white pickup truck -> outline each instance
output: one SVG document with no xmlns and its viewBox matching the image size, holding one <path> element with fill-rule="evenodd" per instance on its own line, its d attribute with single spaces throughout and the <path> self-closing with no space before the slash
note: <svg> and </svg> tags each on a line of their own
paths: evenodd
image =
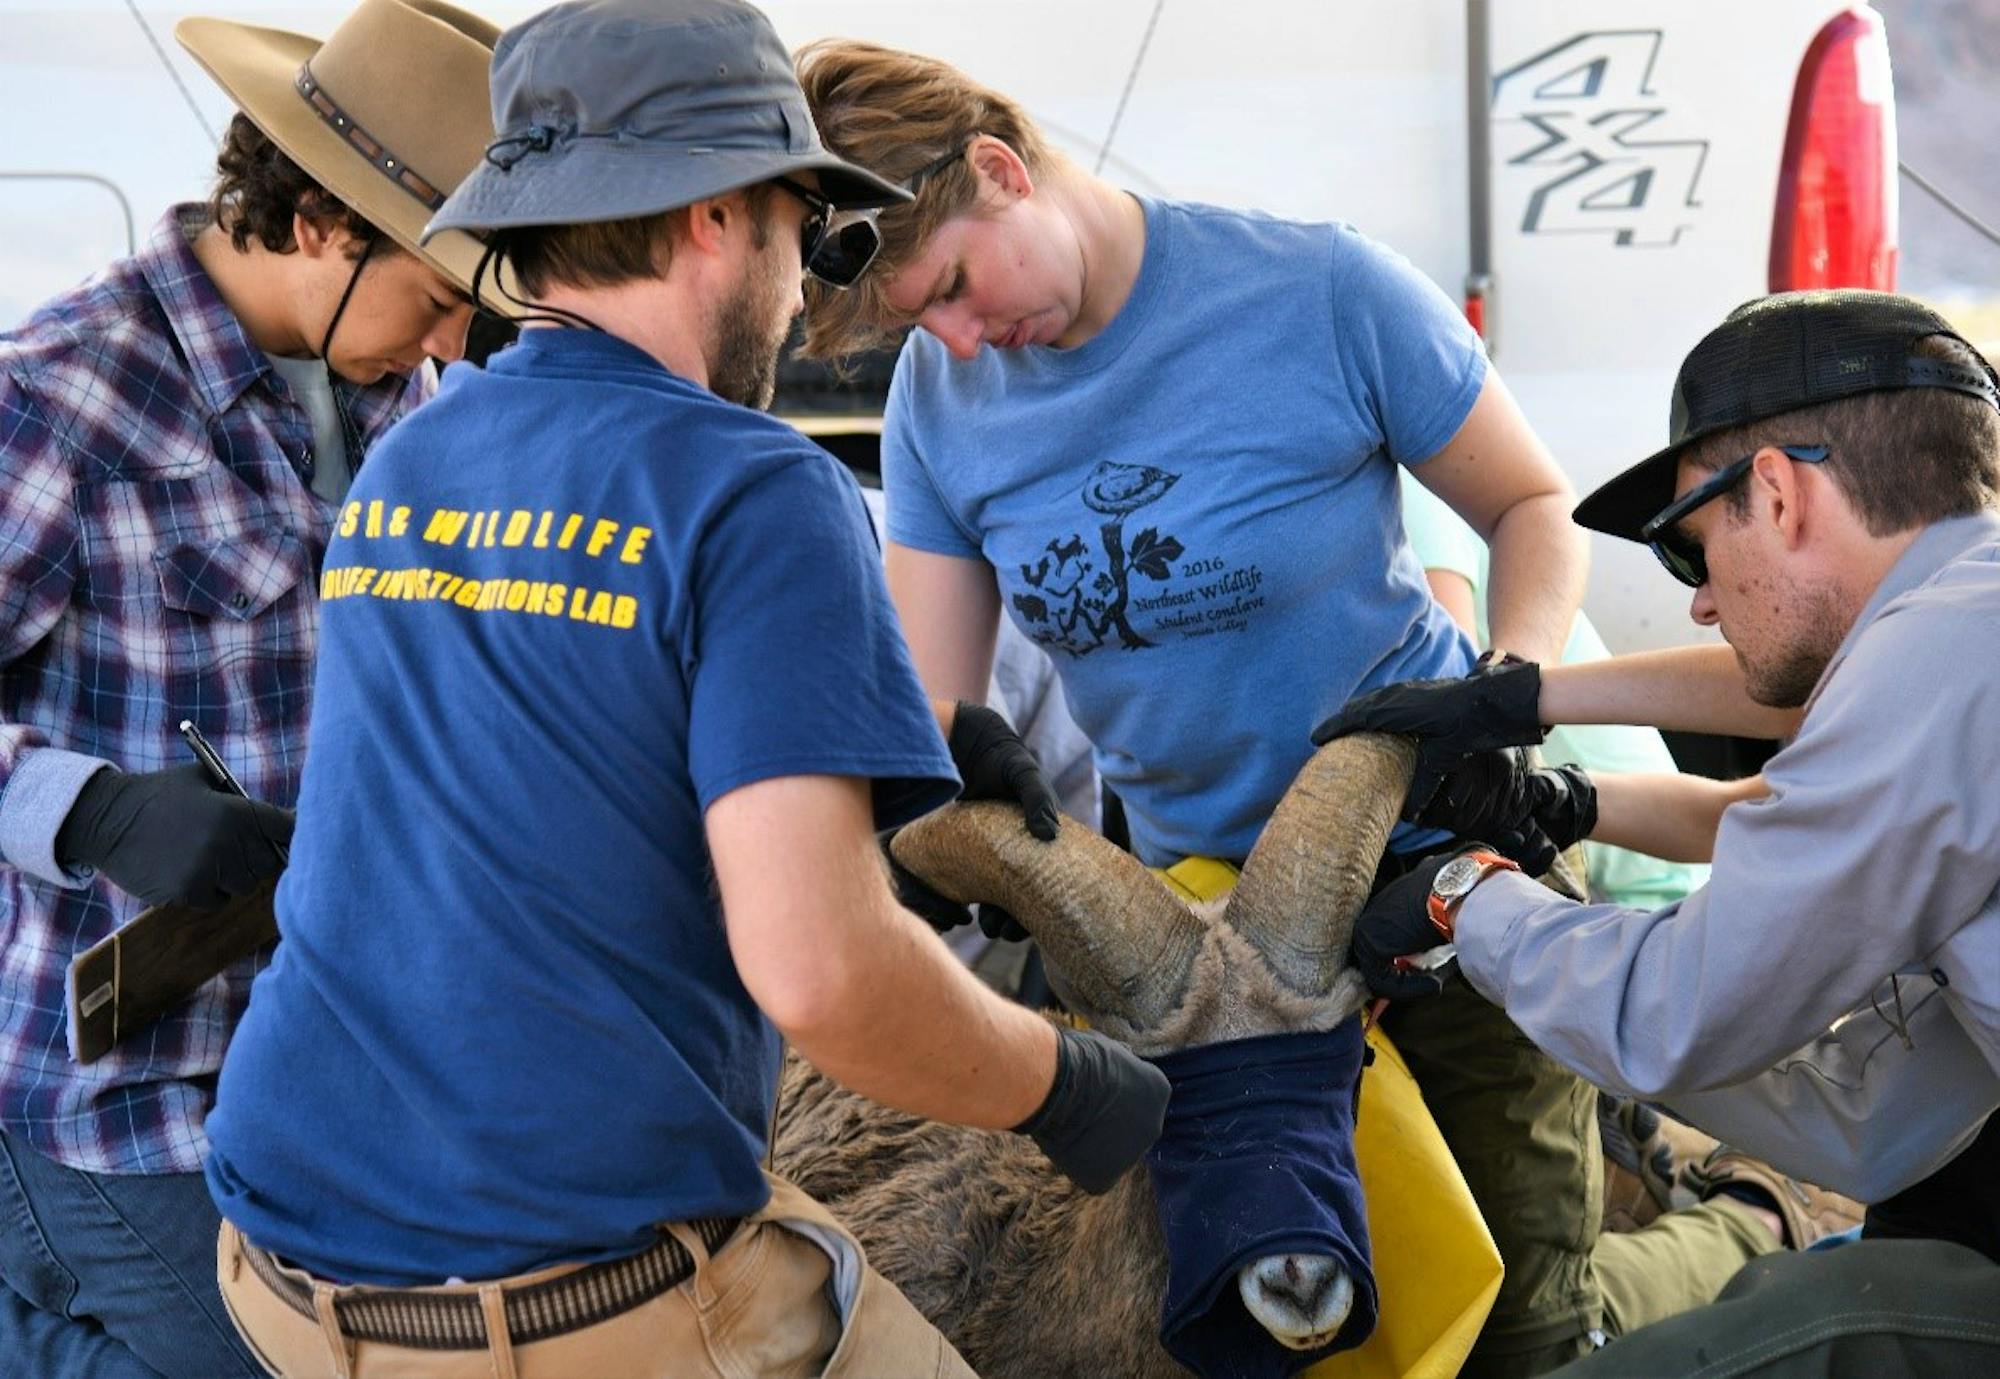
<svg viewBox="0 0 2000 1379">
<path fill-rule="evenodd" d="M 1672 374 L 1684 351 L 1737 302 L 1772 289 L 1820 285 L 1894 286 L 1897 218 L 1895 125 L 1888 56 L 1879 17 L 1870 8 L 1820 0 L 1241 0 L 773 0 L 765 6 L 789 42 L 842 33 L 936 53 L 1023 100 L 1069 155 L 1142 192 L 1349 221 L 1400 250 L 1468 307 L 1512 388 L 1581 491 L 1660 444 Z M 337 23 L 345 4 L 226 0 L 188 6 L 68 0 L 61 6 L 0 0 L 0 122 L 17 134 L 0 158 L 0 318 L 9 319 L 123 251 L 168 201 L 200 195 L 228 105 L 169 36 L 180 15 L 203 10 L 318 33 Z M 1680 591 L 1637 547 L 1599 542 L 1587 609 L 1617 651 L 1693 639 Z M 505 24 L 538 5 L 468 3 Z"/>
</svg>

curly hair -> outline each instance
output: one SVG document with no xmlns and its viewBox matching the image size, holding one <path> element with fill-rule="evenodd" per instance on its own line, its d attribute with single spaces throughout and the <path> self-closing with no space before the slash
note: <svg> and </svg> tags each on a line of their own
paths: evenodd
<svg viewBox="0 0 2000 1379">
<path fill-rule="evenodd" d="M 967 146 L 982 133 L 1005 142 L 1036 177 L 1045 174 L 1059 158 L 1021 105 L 940 60 L 860 41 L 833 39 L 809 44 L 796 55 L 797 74 L 824 144 L 833 152 L 898 184 Z M 885 285 L 920 254 L 937 228 L 974 205 L 979 183 L 968 160 L 942 165 L 920 183 L 914 203 L 884 208 L 878 220 L 882 246 L 868 272 L 849 290 L 835 290 L 809 279 L 806 285 L 807 314 L 801 356 L 840 361 L 894 341 L 901 332 L 884 296 Z"/>
<path fill-rule="evenodd" d="M 237 252 L 247 251 L 252 236 L 271 253 L 292 253 L 298 248 L 293 231 L 294 215 L 302 215 L 320 228 L 344 230 L 350 238 L 347 255 L 354 259 L 370 248 L 394 248 L 385 233 L 323 187 L 293 161 L 254 123 L 240 111 L 232 118 L 217 157 L 217 178 L 208 204 L 215 223 L 228 234 Z"/>
</svg>

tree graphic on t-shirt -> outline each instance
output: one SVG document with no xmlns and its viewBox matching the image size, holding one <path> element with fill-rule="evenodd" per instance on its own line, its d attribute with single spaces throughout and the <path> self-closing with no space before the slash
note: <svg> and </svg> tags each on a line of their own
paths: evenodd
<svg viewBox="0 0 2000 1379">
<path fill-rule="evenodd" d="M 1156 645 L 1132 627 L 1126 616 L 1132 571 L 1162 583 L 1171 576 L 1171 563 L 1183 553 L 1182 543 L 1154 527 L 1142 529 L 1127 548 L 1124 536 L 1125 518 L 1163 496 L 1180 477 L 1149 466 L 1102 461 L 1090 472 L 1081 494 L 1086 505 L 1110 519 L 1098 527 L 1108 568 L 1099 572 L 1081 535 L 1048 541 L 1038 562 L 1019 566 L 1024 580 L 1038 592 L 1013 596 L 1014 607 L 1032 624 L 1036 641 L 1081 655 L 1105 644 L 1115 629 L 1121 647 L 1135 649 Z"/>
</svg>

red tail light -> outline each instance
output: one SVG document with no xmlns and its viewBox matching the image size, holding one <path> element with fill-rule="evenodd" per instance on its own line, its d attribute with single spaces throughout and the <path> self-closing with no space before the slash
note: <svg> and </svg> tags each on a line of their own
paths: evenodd
<svg viewBox="0 0 2000 1379">
<path fill-rule="evenodd" d="M 1855 287 L 1894 290 L 1897 252 L 1897 157 L 1889 55 L 1879 15 L 1865 6 L 1844 11 L 1826 24 L 1811 43 L 1797 78 L 1780 178 L 1769 268 L 1769 287 L 1772 292 L 1822 287 Z"/>
</svg>

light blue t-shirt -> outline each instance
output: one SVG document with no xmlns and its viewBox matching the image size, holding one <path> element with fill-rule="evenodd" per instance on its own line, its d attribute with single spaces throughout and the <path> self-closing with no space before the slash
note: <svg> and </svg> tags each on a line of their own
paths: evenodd
<svg viewBox="0 0 2000 1379">
<path fill-rule="evenodd" d="M 1346 226 L 1298 223 L 1200 205 L 1144 201 L 1147 242 L 1140 272 L 1126 305 L 1096 337 L 1073 349 L 982 350 L 961 363 L 925 332 L 912 333 L 897 366 L 885 417 L 883 472 L 891 540 L 925 551 L 993 565 L 1008 617 L 1052 654 L 1074 716 L 1094 744 L 1099 772 L 1124 801 L 1136 852 L 1155 866 L 1192 853 L 1242 858 L 1311 751 L 1309 730 L 1359 691 L 1402 680 L 1463 674 L 1474 655 L 1469 642 L 1434 601 L 1402 533 L 1396 465 L 1422 463 L 1455 436 L 1483 386 L 1487 365 L 1479 340 L 1449 299 L 1402 258 Z M 1399 847 L 1423 841 L 1404 829 Z"/>
<path fill-rule="evenodd" d="M 282 940 L 228 1052 L 209 1129 L 208 1183 L 221 1210 L 255 1242 L 328 1278 L 390 1284 L 493 1277 L 644 1249 L 657 1222 L 750 1213 L 769 1197 L 760 1166 L 778 1070 L 778 1038 L 737 975 L 714 890 L 702 817 L 720 795 L 770 777 L 823 774 L 870 779 L 882 827 L 952 799 L 957 778 L 895 620 L 856 483 L 832 458 L 777 421 L 718 399 L 609 334 L 534 329 L 482 369 L 451 368 L 438 396 L 377 444 L 344 505 L 321 579 L 322 649 L 297 831 L 276 904 Z"/>
</svg>

